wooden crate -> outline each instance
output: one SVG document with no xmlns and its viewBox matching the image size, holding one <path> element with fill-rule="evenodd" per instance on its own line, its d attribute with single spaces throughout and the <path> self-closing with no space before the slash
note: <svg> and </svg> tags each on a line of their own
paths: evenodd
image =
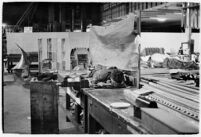
<svg viewBox="0 0 201 137">
<path fill-rule="evenodd" d="M 30 87 L 31 94 L 30 92 L 31 98 L 31 133 L 34 134 L 55 134 L 59 133 L 58 122 L 58 91 L 59 91 L 58 87 L 55 82 L 31 82 Z"/>
</svg>

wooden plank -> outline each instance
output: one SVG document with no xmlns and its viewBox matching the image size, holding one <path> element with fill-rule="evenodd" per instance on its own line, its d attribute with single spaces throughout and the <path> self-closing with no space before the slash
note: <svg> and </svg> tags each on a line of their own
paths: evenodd
<svg viewBox="0 0 201 137">
<path fill-rule="evenodd" d="M 88 105 L 89 109 L 88 109 L 90 114 L 95 118 L 97 122 L 101 124 L 107 132 L 112 133 L 113 131 L 112 126 L 113 122 L 112 120 L 112 116 L 109 112 L 108 114 L 108 111 L 101 106 L 95 101 L 92 101 L 92 100 L 88 102 Z"/>
<path fill-rule="evenodd" d="M 72 93 L 71 89 L 70 89 L 68 86 L 66 91 L 69 96 L 78 104 L 81 105 L 81 101 L 80 98 L 76 97 L 76 95 Z"/>
</svg>

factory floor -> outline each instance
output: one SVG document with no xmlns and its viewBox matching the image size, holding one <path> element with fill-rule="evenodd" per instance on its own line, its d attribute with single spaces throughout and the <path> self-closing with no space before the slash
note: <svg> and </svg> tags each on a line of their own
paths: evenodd
<svg viewBox="0 0 201 137">
<path fill-rule="evenodd" d="M 22 85 L 23 84 L 20 80 L 16 79 L 14 79 L 13 75 L 6 73 L 4 73 L 4 81 L 2 89 L 3 89 L 2 94 L 3 103 L 2 105 L 3 109 L 3 113 L 2 117 L 3 119 L 2 123 L 3 133 L 20 134 L 31 134 L 31 125 L 30 98 L 30 90 Z M 66 122 L 65 101 L 65 93 L 59 93 L 59 133 L 62 134 L 78 134 L 81 132 L 70 122 Z"/>
</svg>

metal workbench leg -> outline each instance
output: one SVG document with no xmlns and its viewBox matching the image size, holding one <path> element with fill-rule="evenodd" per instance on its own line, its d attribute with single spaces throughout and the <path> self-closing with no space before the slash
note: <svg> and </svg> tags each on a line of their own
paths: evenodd
<svg viewBox="0 0 201 137">
<path fill-rule="evenodd" d="M 89 114 L 88 115 L 88 134 L 95 134 L 96 130 L 96 122 L 94 118 Z"/>
<path fill-rule="evenodd" d="M 88 102 L 87 97 L 88 96 L 84 95 L 84 115 L 83 113 L 84 119 L 84 132 L 87 133 L 88 131 Z"/>
<path fill-rule="evenodd" d="M 66 109 L 69 110 L 70 108 L 70 97 L 66 92 Z"/>
<path fill-rule="evenodd" d="M 70 110 L 70 97 L 66 92 L 66 110 Z M 70 122 L 70 120 L 66 114 L 66 122 Z"/>
<path fill-rule="evenodd" d="M 81 122 L 81 116 L 80 118 L 81 111 L 82 109 L 80 105 L 76 104 L 75 109 L 75 116 L 76 122 L 80 124 Z"/>
</svg>

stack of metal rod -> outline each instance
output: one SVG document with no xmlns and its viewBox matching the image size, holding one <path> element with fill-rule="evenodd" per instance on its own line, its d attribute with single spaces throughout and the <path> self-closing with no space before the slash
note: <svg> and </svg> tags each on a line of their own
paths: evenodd
<svg viewBox="0 0 201 137">
<path fill-rule="evenodd" d="M 195 84 L 188 82 L 183 81 L 183 82 L 166 78 L 149 76 L 145 77 L 147 78 L 143 77 L 141 79 L 141 83 L 143 86 L 143 88 L 148 89 L 154 92 L 155 93 L 148 96 L 146 97 L 158 103 L 160 108 L 161 107 L 167 109 L 175 113 L 175 112 L 180 114 L 181 115 L 199 122 L 199 88 L 195 86 Z"/>
</svg>

